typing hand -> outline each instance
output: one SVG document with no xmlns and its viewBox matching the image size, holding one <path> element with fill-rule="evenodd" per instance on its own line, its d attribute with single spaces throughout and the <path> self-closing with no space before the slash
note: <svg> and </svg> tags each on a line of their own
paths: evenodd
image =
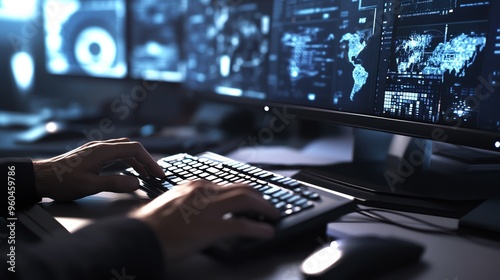
<svg viewBox="0 0 500 280">
<path fill-rule="evenodd" d="M 204 181 L 195 181 L 182 186 L 177 186 L 131 214 L 132 217 L 143 221 L 151 227 L 158 237 L 164 248 L 164 253 L 167 260 L 174 260 L 201 250 L 213 243 L 231 237 L 269 238 L 273 236 L 274 230 L 270 224 L 243 218 L 229 217 L 228 213 L 238 213 L 245 212 L 258 213 L 263 215 L 271 220 L 279 217 L 278 211 L 269 202 L 265 201 L 259 193 L 248 186 L 242 185 L 220 186 Z"/>
<path fill-rule="evenodd" d="M 150 174 L 159 177 L 165 177 L 162 170 L 140 143 L 131 141 L 125 138 L 111 140 L 90 142 L 64 154 L 49 159 L 34 161 L 35 182 L 37 190 L 40 196 L 47 197 L 60 201 L 65 201 L 77 199 L 103 191 L 122 192 L 130 192 L 136 190 L 139 186 L 138 179 L 131 177 L 118 175 L 102 176 L 99 175 L 100 171 L 106 166 L 118 160 L 123 160 L 129 165 L 142 175 L 147 176 Z"/>
</svg>

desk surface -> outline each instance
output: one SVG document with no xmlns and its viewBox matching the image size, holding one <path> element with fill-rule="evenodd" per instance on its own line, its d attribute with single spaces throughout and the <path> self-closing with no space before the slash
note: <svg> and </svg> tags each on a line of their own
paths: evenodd
<svg viewBox="0 0 500 280">
<path fill-rule="evenodd" d="M 451 280 L 470 279 L 497 279 L 500 274 L 500 267 L 497 262 L 500 258 L 500 242 L 474 237 L 466 237 L 446 235 L 421 233 L 374 221 L 357 213 L 353 213 L 329 224 L 330 228 L 347 235 L 355 236 L 369 234 L 375 234 L 383 236 L 394 236 L 416 241 L 426 247 L 421 263 L 396 270 L 394 272 L 381 276 L 380 279 L 445 279 Z M 266 254 L 239 264 L 229 264 L 218 261 L 202 254 L 198 254 L 174 265 L 170 264 L 171 271 L 168 279 L 305 279 L 300 273 L 299 267 L 302 260 L 315 249 L 322 245 L 311 235 L 308 240 L 294 239 L 289 242 L 289 248 Z M 49 202 L 42 203 L 49 212 L 57 216 L 57 220 L 65 226 L 68 230 L 73 231 L 96 219 L 125 212 L 146 202 L 142 197 L 133 195 L 117 195 L 106 193 L 83 199 L 72 204 L 53 204 Z M 414 214 L 410 214 L 417 217 L 441 226 L 452 228 L 456 228 L 458 221 L 453 219 Z M 418 226 L 422 225 L 410 220 L 397 216 L 385 215 L 404 225 Z"/>
<path fill-rule="evenodd" d="M 500 242 L 473 237 L 465 237 L 435 234 L 425 234 L 378 222 L 358 214 L 352 213 L 328 225 L 333 229 L 348 235 L 361 235 L 366 234 L 389 235 L 417 241 L 426 247 L 421 263 L 396 270 L 380 277 L 380 279 L 434 279 L 451 280 L 474 279 L 498 279 L 500 272 L 498 264 L 500 257 Z M 170 279 L 304 279 L 299 270 L 300 263 L 308 254 L 321 245 L 310 240 L 293 239 L 288 249 L 266 254 L 237 265 L 230 265 L 220 262 L 202 254 L 198 254 L 171 266 Z M 65 227 L 72 231 L 95 219 L 110 215 L 123 213 L 148 201 L 143 195 L 129 194 L 114 194 L 104 193 L 68 204 L 60 205 L 46 201 L 42 203 Z M 285 148 L 263 148 L 247 147 L 246 149 L 237 151 L 229 156 L 239 160 L 258 161 L 262 162 L 270 158 L 292 158 L 304 152 Z M 315 159 L 321 163 L 329 163 L 339 160 L 349 160 L 350 152 L 345 147 L 338 150 L 335 159 L 319 154 L 310 153 L 304 158 Z M 432 223 L 451 228 L 457 228 L 458 221 L 454 219 L 412 214 Z M 422 226 L 416 222 L 397 216 L 391 216 L 395 221 L 412 226 Z M 315 143 L 316 147 L 308 151 L 316 151 L 318 147 L 324 147 L 325 143 Z"/>
<path fill-rule="evenodd" d="M 382 279 L 446 279 L 450 280 L 471 279 L 497 279 L 500 274 L 498 263 L 500 256 L 500 243 L 477 238 L 468 238 L 452 236 L 425 234 L 418 233 L 390 225 L 374 222 L 358 214 L 351 214 L 329 225 L 349 235 L 355 235 L 375 234 L 383 236 L 395 236 L 417 241 L 425 246 L 425 252 L 420 263 L 399 269 L 378 277 Z M 210 275 L 209 279 L 304 279 L 299 270 L 300 263 L 309 252 L 303 248 L 291 253 L 279 253 L 264 256 L 257 260 L 234 267 L 219 263 L 205 256 L 198 255 L 175 267 L 173 273 L 175 279 L 196 279 L 203 275 Z M 418 215 L 425 220 L 441 224 L 452 225 L 457 224 L 455 220 Z M 389 258 L 398 256 L 384 256 Z M 289 245 L 294 246 L 293 241 Z"/>
</svg>

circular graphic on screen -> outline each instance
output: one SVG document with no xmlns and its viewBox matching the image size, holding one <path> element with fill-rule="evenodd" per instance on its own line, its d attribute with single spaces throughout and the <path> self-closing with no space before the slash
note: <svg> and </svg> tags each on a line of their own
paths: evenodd
<svg viewBox="0 0 500 280">
<path fill-rule="evenodd" d="M 80 65 L 83 70 L 92 74 L 103 74 L 112 68 L 117 58 L 117 45 L 113 36 L 104 28 L 96 26 L 92 26 L 83 29 L 76 38 L 74 48 L 75 61 Z"/>
</svg>

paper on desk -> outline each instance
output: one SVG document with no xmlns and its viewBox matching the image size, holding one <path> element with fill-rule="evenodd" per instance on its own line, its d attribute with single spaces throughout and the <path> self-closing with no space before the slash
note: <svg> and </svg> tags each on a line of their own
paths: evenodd
<svg viewBox="0 0 500 280">
<path fill-rule="evenodd" d="M 348 138 L 325 138 L 312 142 L 301 149 L 292 148 L 285 146 L 256 146 L 243 147 L 227 155 L 228 157 L 238 161 L 247 162 L 272 164 L 305 165 L 324 165 L 350 161 L 352 158 L 352 139 Z"/>
<path fill-rule="evenodd" d="M 316 158 L 309 158 L 303 155 L 300 150 L 283 146 L 273 146 L 269 147 L 246 147 L 239 149 L 228 155 L 229 158 L 239 161 L 244 162 L 253 162 L 275 164 L 284 164 L 284 163 L 292 165 L 295 164 L 300 164 L 316 162 Z"/>
<path fill-rule="evenodd" d="M 319 159 L 319 160 L 324 159 L 328 161 L 324 163 L 334 163 L 347 162 L 352 160 L 353 148 L 353 138 L 348 135 L 344 137 L 338 137 L 322 138 L 314 141 L 309 144 L 302 149 L 302 153 L 311 157 L 315 157 Z"/>
</svg>

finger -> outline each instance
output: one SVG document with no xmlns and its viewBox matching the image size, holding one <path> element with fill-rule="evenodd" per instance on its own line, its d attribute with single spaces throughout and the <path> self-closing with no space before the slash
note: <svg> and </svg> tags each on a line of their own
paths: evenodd
<svg viewBox="0 0 500 280">
<path fill-rule="evenodd" d="M 203 189 L 207 189 L 211 191 L 217 191 L 217 193 L 219 192 L 222 187 L 209 181 L 202 179 L 196 179 L 198 180 L 191 181 L 185 184 L 186 187 L 192 188 Z"/>
<path fill-rule="evenodd" d="M 274 227 L 268 223 L 258 222 L 250 220 L 242 219 L 233 219 L 224 221 L 225 224 L 223 226 L 225 233 L 226 237 L 244 237 L 253 238 L 266 239 L 271 238 L 274 234 Z"/>
<path fill-rule="evenodd" d="M 184 192 L 203 196 L 205 198 L 209 199 L 209 198 L 218 196 L 220 194 L 222 187 L 220 186 L 205 180 L 201 179 L 193 181 L 191 181 L 182 186 L 178 186 L 174 189 L 178 190 L 182 190 Z"/>
<path fill-rule="evenodd" d="M 96 188 L 96 192 L 107 191 L 119 193 L 126 193 L 134 191 L 139 188 L 139 181 L 135 177 L 119 175 L 111 175 L 107 176 L 96 176 L 91 180 L 90 184 Z"/>
<path fill-rule="evenodd" d="M 140 143 L 136 142 L 120 142 L 118 143 L 101 143 L 95 147 L 95 151 L 99 154 L 100 160 L 106 162 L 110 162 L 114 161 L 118 159 L 126 159 L 133 158 L 144 166 L 148 170 L 150 174 L 159 177 L 164 177 L 163 169 L 157 164 L 151 156 L 144 148 Z"/>
<path fill-rule="evenodd" d="M 240 187 L 226 193 L 222 192 L 218 195 L 214 202 L 214 207 L 219 211 L 221 215 L 228 213 L 239 213 L 246 212 L 262 214 L 268 218 L 275 219 L 279 219 L 279 212 L 272 204 L 265 200 L 263 198 L 260 194 L 246 188 L 242 188 Z"/>
<path fill-rule="evenodd" d="M 246 190 L 254 193 L 260 195 L 260 191 L 256 190 L 250 186 L 245 184 L 230 184 L 232 185 L 221 186 L 221 193 L 224 193 L 237 190 L 244 189 Z"/>
<path fill-rule="evenodd" d="M 131 167 L 140 174 L 147 177 L 150 175 L 147 170 L 143 165 L 133 158 L 129 158 L 131 159 L 125 159 L 124 161 L 127 165 Z"/>
<path fill-rule="evenodd" d="M 87 155 L 91 153 L 94 149 L 100 145 L 104 144 L 123 143 L 133 143 L 129 138 L 117 138 L 115 139 L 104 140 L 96 141 L 92 141 L 85 144 L 69 152 L 70 155 L 77 153 Z M 134 168 L 138 172 L 142 175 L 149 175 L 144 167 L 134 159 L 132 158 L 130 159 L 123 159 L 129 166 Z M 111 162 L 102 162 L 103 166 L 114 163 L 116 159 Z"/>
</svg>

